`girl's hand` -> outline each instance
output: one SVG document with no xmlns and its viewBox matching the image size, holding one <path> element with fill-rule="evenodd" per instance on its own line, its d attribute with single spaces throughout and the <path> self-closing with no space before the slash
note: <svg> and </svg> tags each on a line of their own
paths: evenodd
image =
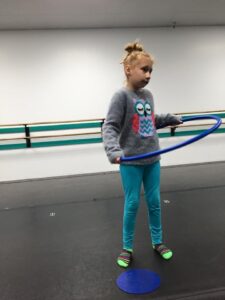
<svg viewBox="0 0 225 300">
<path fill-rule="evenodd" d="M 172 127 L 176 127 L 176 125 L 178 125 L 183 124 L 182 117 L 178 117 L 180 118 L 177 118 L 175 124 L 172 125 Z"/>
<path fill-rule="evenodd" d="M 181 118 L 180 116 L 179 123 L 179 124 L 183 124 L 182 116 Z"/>
<path fill-rule="evenodd" d="M 120 164 L 121 160 L 120 161 L 120 157 L 117 157 L 114 162 L 116 164 Z"/>
</svg>

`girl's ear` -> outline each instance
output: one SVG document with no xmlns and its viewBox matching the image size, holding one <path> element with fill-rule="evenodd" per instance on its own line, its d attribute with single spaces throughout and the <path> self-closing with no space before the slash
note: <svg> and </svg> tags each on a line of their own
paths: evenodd
<svg viewBox="0 0 225 300">
<path fill-rule="evenodd" d="M 129 65 L 125 65 L 124 68 L 125 73 L 127 77 L 130 76 L 131 72 L 131 66 Z"/>
</svg>

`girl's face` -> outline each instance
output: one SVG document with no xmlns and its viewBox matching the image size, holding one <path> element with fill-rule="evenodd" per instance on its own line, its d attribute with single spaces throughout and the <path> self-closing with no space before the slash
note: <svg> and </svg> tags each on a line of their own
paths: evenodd
<svg viewBox="0 0 225 300">
<path fill-rule="evenodd" d="M 151 77 L 152 69 L 152 64 L 151 60 L 148 57 L 144 56 L 140 56 L 132 65 L 128 65 L 125 67 L 125 71 L 127 78 L 127 86 L 132 89 L 135 90 L 145 87 L 149 82 Z"/>
</svg>

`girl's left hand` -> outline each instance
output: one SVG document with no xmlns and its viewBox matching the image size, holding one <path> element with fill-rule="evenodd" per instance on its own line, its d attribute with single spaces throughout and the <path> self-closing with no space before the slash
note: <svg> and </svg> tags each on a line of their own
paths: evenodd
<svg viewBox="0 0 225 300">
<path fill-rule="evenodd" d="M 182 117 L 177 117 L 177 124 L 175 125 L 178 125 L 183 124 Z"/>
<path fill-rule="evenodd" d="M 183 124 L 182 117 L 176 117 L 176 118 L 175 122 L 171 125 L 172 128 L 176 128 L 178 125 Z"/>
</svg>

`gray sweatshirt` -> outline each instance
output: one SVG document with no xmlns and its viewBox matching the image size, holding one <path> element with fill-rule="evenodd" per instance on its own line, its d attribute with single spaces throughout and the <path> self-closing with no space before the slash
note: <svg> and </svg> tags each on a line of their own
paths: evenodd
<svg viewBox="0 0 225 300">
<path fill-rule="evenodd" d="M 126 88 L 122 88 L 113 95 L 105 121 L 102 128 L 103 138 L 103 142 L 106 153 L 110 162 L 113 163 L 117 157 L 139 155 L 159 150 L 159 142 L 156 130 L 157 129 L 165 127 L 169 125 L 177 125 L 181 123 L 180 117 L 170 114 L 164 114 L 158 115 L 154 113 L 154 104 L 153 97 L 150 91 L 146 89 L 141 89 L 135 92 Z M 161 159 L 159 155 L 153 157 L 127 162 L 122 162 L 123 164 L 142 165 L 151 164 Z"/>
</svg>

